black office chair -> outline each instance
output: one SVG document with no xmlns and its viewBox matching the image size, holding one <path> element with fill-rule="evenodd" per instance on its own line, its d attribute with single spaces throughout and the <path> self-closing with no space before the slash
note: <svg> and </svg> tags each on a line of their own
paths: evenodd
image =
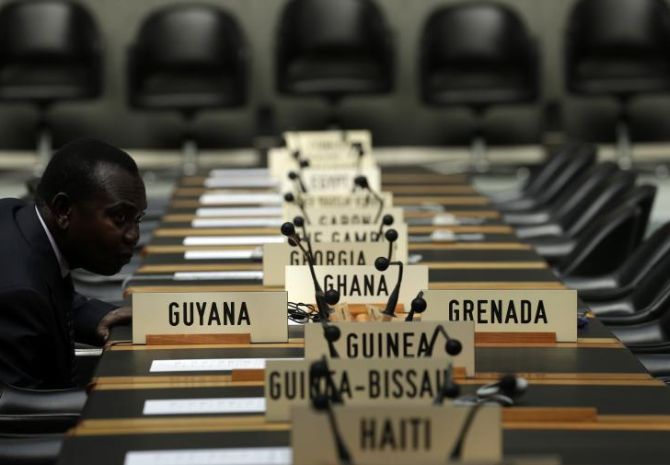
<svg viewBox="0 0 670 465">
<path fill-rule="evenodd" d="M 91 14 L 82 6 L 73 2 L 61 0 L 28 0 L 7 3 L 0 10 L 0 100 L 7 102 L 29 102 L 37 106 L 39 113 L 37 151 L 40 159 L 35 174 L 41 174 L 51 156 L 51 133 L 48 121 L 48 111 L 53 104 L 63 101 L 90 99 L 100 96 L 102 82 L 101 71 L 101 49 L 98 28 Z"/>
<path fill-rule="evenodd" d="M 587 277 L 571 275 L 561 276 L 562 280 L 569 288 L 578 290 L 579 295 L 582 300 L 589 303 L 615 300 L 620 299 L 630 294 L 652 275 L 665 274 L 664 268 L 659 265 L 666 262 L 670 267 L 670 221 L 657 230 L 637 248 L 631 256 L 615 272 L 595 277 Z"/>
<path fill-rule="evenodd" d="M 664 93 L 670 91 L 670 7 L 665 0 L 580 0 L 575 5 L 569 17 L 565 40 L 565 68 L 567 89 L 574 94 L 584 96 L 614 96 L 619 105 L 616 133 L 619 164 L 627 169 L 632 165 L 631 141 L 629 130 L 629 106 L 631 99 L 638 95 L 648 93 Z"/>
<path fill-rule="evenodd" d="M 341 126 L 337 113 L 340 100 L 349 95 L 385 94 L 391 92 L 393 85 L 393 53 L 390 33 L 381 11 L 372 0 L 291 0 L 284 9 L 279 22 L 276 43 L 275 72 L 277 90 L 282 94 L 293 96 L 318 96 L 326 99 L 329 105 L 329 125 Z"/>
<path fill-rule="evenodd" d="M 197 168 L 197 146 L 192 126 L 197 113 L 203 110 L 240 107 L 246 102 L 246 68 L 245 47 L 241 31 L 234 17 L 217 7 L 198 4 L 177 4 L 164 7 L 153 13 L 143 21 L 134 44 L 129 49 L 127 66 L 128 94 L 131 107 L 145 110 L 168 111 L 178 111 L 183 118 L 185 126 L 183 141 L 183 168 L 186 173 L 193 173 Z"/>
<path fill-rule="evenodd" d="M 637 239 L 641 225 L 642 217 L 641 209 L 636 204 L 627 204 L 615 209 L 595 222 L 578 237 L 571 252 L 562 257 L 553 267 L 558 274 L 578 274 L 588 276 L 610 272 L 618 267 L 638 244 Z M 536 247 L 536 251 L 541 251 L 540 247 Z"/>
<path fill-rule="evenodd" d="M 542 186 L 537 186 L 537 190 L 534 190 L 521 198 L 498 203 L 495 207 L 503 213 L 526 212 L 549 207 L 557 202 L 558 198 L 563 195 L 575 185 L 575 180 L 582 176 L 584 171 L 586 171 L 596 163 L 597 156 L 596 155 L 597 149 L 594 145 L 588 144 L 580 144 L 572 156 L 562 169 L 557 169 L 553 176 Z"/>
<path fill-rule="evenodd" d="M 52 465 L 56 463 L 61 450 L 64 438 L 63 435 L 50 435 L 34 437 L 18 437 L 11 435 L 0 435 L 0 463 L 4 464 L 19 465 Z"/>
<path fill-rule="evenodd" d="M 546 188 L 560 172 L 564 170 L 571 161 L 580 148 L 580 144 L 572 143 L 568 143 L 547 154 L 546 160 L 542 163 L 532 168 L 531 172 L 520 187 L 509 190 L 494 193 L 489 196 L 491 201 L 497 204 L 501 204 L 518 201 L 534 196 Z"/>
<path fill-rule="evenodd" d="M 539 81 L 539 66 L 536 46 L 519 16 L 509 7 L 493 2 L 477 2 L 440 7 L 430 15 L 423 29 L 420 47 L 420 91 L 423 102 L 435 106 L 464 106 L 472 109 L 475 115 L 475 127 L 471 155 L 472 168 L 484 171 L 488 165 L 485 154 L 486 147 L 483 121 L 487 108 L 496 105 L 525 103 L 534 101 L 538 95 Z"/>
<path fill-rule="evenodd" d="M 542 208 L 529 211 L 514 213 L 507 213 L 503 215 L 504 222 L 517 227 L 518 231 L 539 225 L 560 222 L 572 215 L 579 215 L 583 207 L 605 189 L 619 170 L 616 164 L 611 162 L 605 162 L 593 166 L 581 173 L 571 184 L 570 188 L 566 188 L 552 203 Z M 522 231 L 520 237 L 524 236 Z"/>
<path fill-rule="evenodd" d="M 0 434 L 40 434 L 64 432 L 75 425 L 78 420 L 86 399 L 86 392 L 80 389 L 42 390 L 19 388 L 6 385 L 0 385 Z"/>
</svg>

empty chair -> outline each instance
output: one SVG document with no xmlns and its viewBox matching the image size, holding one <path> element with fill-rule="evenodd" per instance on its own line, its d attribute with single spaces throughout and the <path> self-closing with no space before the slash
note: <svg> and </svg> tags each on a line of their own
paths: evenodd
<svg viewBox="0 0 670 465">
<path fill-rule="evenodd" d="M 31 0 L 6 3 L 0 10 L 0 100 L 8 102 L 28 102 L 38 107 L 39 113 L 37 148 L 40 160 L 37 170 L 39 175 L 46 165 L 51 153 L 51 136 L 48 120 L 48 111 L 53 104 L 63 101 L 89 99 L 99 96 L 101 91 L 101 49 L 98 28 L 90 13 L 82 6 L 74 2 L 57 0 Z"/>
<path fill-rule="evenodd" d="M 497 204 L 502 204 L 521 200 L 537 194 L 546 188 L 558 174 L 566 168 L 580 148 L 580 144 L 569 143 L 564 145 L 548 154 L 546 160 L 541 164 L 534 168 L 532 173 L 518 189 L 512 189 L 507 191 L 497 192 L 491 195 L 491 200 Z"/>
<path fill-rule="evenodd" d="M 665 0 L 578 0 L 569 16 L 565 41 L 565 65 L 567 89 L 572 93 L 583 96 L 611 96 L 617 99 L 619 109 L 616 133 L 619 161 L 622 167 L 630 167 L 632 161 L 629 130 L 629 104 L 631 99 L 640 94 L 666 92 L 670 90 L 670 7 Z"/>
<path fill-rule="evenodd" d="M 670 222 L 659 228 L 635 250 L 633 254 L 614 272 L 594 277 L 587 277 L 570 275 L 562 276 L 562 280 L 569 288 L 578 290 L 581 299 L 588 302 L 610 301 L 620 299 L 628 295 L 652 274 L 656 275 L 668 273 L 659 265 L 663 262 L 670 266 Z"/>
<path fill-rule="evenodd" d="M 0 385 L 0 434 L 40 434 L 64 432 L 76 424 L 86 400 L 86 392 L 80 389 L 44 390 L 18 388 L 6 385 Z"/>
<path fill-rule="evenodd" d="M 591 144 L 581 144 L 574 150 L 574 156 L 570 157 L 562 169 L 558 169 L 543 186 L 538 186 L 521 198 L 498 203 L 496 208 L 506 213 L 531 211 L 547 207 L 555 202 L 562 195 L 569 191 L 574 185 L 575 180 L 582 176 L 584 171 L 590 168 L 596 161 L 596 156 L 597 148 Z"/>
<path fill-rule="evenodd" d="M 315 96 L 325 98 L 330 106 L 329 122 L 338 126 L 337 107 L 341 99 L 349 95 L 382 94 L 391 92 L 393 84 L 393 53 L 390 34 L 383 15 L 375 3 L 370 0 L 292 0 L 285 7 L 279 21 L 276 43 L 275 65 L 277 90 L 282 94 L 299 97 Z"/>
<path fill-rule="evenodd" d="M 629 324 L 625 326 L 611 326 L 610 328 L 616 337 L 622 342 L 627 345 L 640 346 L 647 346 L 646 349 L 650 351 L 650 346 L 659 344 L 670 343 L 670 310 L 670 283 L 667 284 L 654 301 L 649 306 L 655 318 L 650 321 L 643 322 L 638 324 Z M 605 318 L 606 322 L 622 324 L 627 320 L 632 323 L 636 323 L 635 318 L 627 317 L 615 317 Z"/>
<path fill-rule="evenodd" d="M 616 269 L 636 246 L 636 242 L 642 218 L 640 208 L 636 205 L 627 204 L 615 209 L 595 222 L 583 233 L 578 237 L 572 250 L 553 266 L 558 273 L 567 274 L 597 275 Z"/>
<path fill-rule="evenodd" d="M 31 437 L 22 437 L 6 436 L 0 435 L 0 463 L 16 465 L 52 465 L 56 463 L 59 454 L 61 450 L 64 438 L 62 435 L 54 435 Z"/>
<path fill-rule="evenodd" d="M 538 94 L 538 60 L 536 46 L 519 16 L 509 7 L 493 2 L 470 2 L 438 8 L 430 15 L 423 29 L 420 47 L 420 91 L 423 102 L 435 106 L 462 106 L 470 108 L 475 114 L 475 128 L 472 143 L 472 164 L 475 169 L 484 170 L 487 166 L 483 120 L 487 109 L 493 105 L 514 104 L 534 101 Z"/>
<path fill-rule="evenodd" d="M 540 225 L 545 225 L 549 223 L 566 222 L 570 220 L 572 216 L 580 215 L 582 209 L 608 186 L 619 169 L 613 162 L 604 162 L 604 163 L 592 166 L 575 179 L 570 188 L 565 189 L 562 194 L 549 205 L 540 209 L 516 213 L 508 213 L 503 216 L 505 223 L 517 226 L 519 237 L 524 237 L 524 230 L 528 231 L 528 238 L 533 229 L 527 226 Z M 634 182 L 634 176 L 624 175 L 625 178 L 630 178 Z"/>
<path fill-rule="evenodd" d="M 659 272 L 651 275 L 637 287 L 633 291 L 630 295 L 622 299 L 615 301 L 588 303 L 588 307 L 605 325 L 629 325 L 646 322 L 662 317 L 664 313 L 670 309 L 670 281 L 668 274 L 670 266 L 667 259 L 658 264 Z"/>
<path fill-rule="evenodd" d="M 236 20 L 230 15 L 217 7 L 198 4 L 178 4 L 165 7 L 153 13 L 143 21 L 134 44 L 129 48 L 127 70 L 129 101 L 133 108 L 148 110 L 180 112 L 186 127 L 183 139 L 184 172 L 191 173 L 197 168 L 197 147 L 191 126 L 197 113 L 203 110 L 240 107 L 246 102 L 246 87 L 245 50 L 242 34 Z"/>
</svg>

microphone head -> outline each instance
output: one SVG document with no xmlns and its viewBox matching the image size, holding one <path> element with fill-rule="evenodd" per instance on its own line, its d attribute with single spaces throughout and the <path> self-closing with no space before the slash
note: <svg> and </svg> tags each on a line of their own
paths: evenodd
<svg viewBox="0 0 670 465">
<path fill-rule="evenodd" d="M 327 341 L 333 343 L 340 339 L 341 333 L 340 329 L 336 326 L 332 325 L 329 325 L 324 328 L 324 335 Z"/>
<path fill-rule="evenodd" d="M 335 305 L 339 302 L 340 298 L 340 293 L 336 290 L 331 288 L 325 292 L 325 300 L 327 304 L 331 306 Z"/>
<path fill-rule="evenodd" d="M 303 227 L 304 225 L 304 218 L 301 216 L 295 216 L 293 220 L 293 224 L 298 227 Z"/>
<path fill-rule="evenodd" d="M 446 342 L 445 346 L 445 350 L 449 355 L 454 356 L 455 356 L 461 353 L 462 349 L 462 345 L 460 341 L 456 339 L 451 338 Z"/>
<path fill-rule="evenodd" d="M 505 395 L 512 398 L 517 397 L 521 395 L 526 391 L 528 384 L 527 379 L 519 377 L 509 374 L 504 376 L 500 379 L 499 384 L 500 392 Z"/>
<path fill-rule="evenodd" d="M 287 202 L 293 202 L 295 201 L 295 197 L 293 193 L 289 192 L 288 192 L 284 194 L 284 200 Z"/>
<path fill-rule="evenodd" d="M 294 150 L 291 155 L 292 155 L 293 158 L 297 160 L 300 158 L 300 151 L 298 150 Z"/>
<path fill-rule="evenodd" d="M 388 214 L 385 214 L 382 219 L 382 223 L 387 226 L 389 226 L 393 224 L 394 223 L 394 219 L 392 215 Z"/>
<path fill-rule="evenodd" d="M 398 238 L 398 232 L 394 229 L 390 229 L 385 232 L 385 239 L 389 242 L 395 242 Z"/>
<path fill-rule="evenodd" d="M 327 411 L 329 408 L 330 401 L 328 396 L 323 393 L 319 393 L 312 398 L 312 405 L 315 410 L 322 411 Z"/>
<path fill-rule="evenodd" d="M 460 386 L 452 381 L 444 386 L 442 391 L 444 396 L 444 397 L 452 399 L 458 398 L 460 395 Z"/>
<path fill-rule="evenodd" d="M 381 272 L 385 271 L 389 268 L 390 263 L 389 259 L 385 257 L 378 257 L 375 261 L 374 265 L 377 270 Z"/>
<path fill-rule="evenodd" d="M 367 177 L 363 175 L 359 175 L 354 178 L 354 184 L 357 186 L 361 188 L 367 188 L 369 185 Z"/>
<path fill-rule="evenodd" d="M 288 174 L 288 178 L 291 180 L 296 180 L 298 177 L 297 173 L 293 171 L 290 171 Z"/>
<path fill-rule="evenodd" d="M 327 377 L 329 373 L 329 369 L 327 363 L 322 358 L 311 363 L 309 371 L 310 381 L 315 382 L 319 380 Z"/>
<path fill-rule="evenodd" d="M 412 300 L 411 303 L 411 311 L 412 311 L 416 313 L 422 313 L 426 310 L 427 306 L 427 304 L 424 298 L 418 296 Z"/>
<path fill-rule="evenodd" d="M 294 236 L 296 233 L 295 227 L 293 223 L 289 222 L 284 222 L 281 227 L 281 231 L 282 235 L 287 236 L 287 237 Z"/>
<path fill-rule="evenodd" d="M 362 157 L 364 154 L 363 146 L 362 143 L 358 142 L 354 142 L 350 145 L 357 151 L 359 157 Z"/>
<path fill-rule="evenodd" d="M 310 164 L 309 160 L 302 159 L 304 160 L 300 160 L 299 164 L 300 168 L 306 168 L 310 166 Z"/>
</svg>

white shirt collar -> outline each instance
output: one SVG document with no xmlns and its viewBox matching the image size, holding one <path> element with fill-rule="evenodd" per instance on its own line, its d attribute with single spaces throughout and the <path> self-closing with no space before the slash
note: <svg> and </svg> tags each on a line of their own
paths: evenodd
<svg viewBox="0 0 670 465">
<path fill-rule="evenodd" d="M 65 278 L 70 272 L 69 266 L 65 258 L 60 251 L 51 233 L 45 223 L 36 204 L 35 209 L 38 218 L 47 236 L 55 255 L 57 259 L 61 274 L 61 278 Z"/>
</svg>

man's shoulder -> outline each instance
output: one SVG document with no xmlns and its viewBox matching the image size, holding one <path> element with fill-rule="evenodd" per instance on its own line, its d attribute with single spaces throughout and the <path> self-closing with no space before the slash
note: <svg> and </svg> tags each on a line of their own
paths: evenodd
<svg viewBox="0 0 670 465">
<path fill-rule="evenodd" d="M 16 221 L 16 215 L 18 211 L 31 205 L 30 203 L 17 199 L 6 198 L 0 200 L 0 261 L 3 265 L 0 269 L 0 286 L 10 288 L 19 286 L 35 287 L 34 279 L 35 275 L 33 268 L 38 265 L 33 252 L 23 236 Z"/>
</svg>

